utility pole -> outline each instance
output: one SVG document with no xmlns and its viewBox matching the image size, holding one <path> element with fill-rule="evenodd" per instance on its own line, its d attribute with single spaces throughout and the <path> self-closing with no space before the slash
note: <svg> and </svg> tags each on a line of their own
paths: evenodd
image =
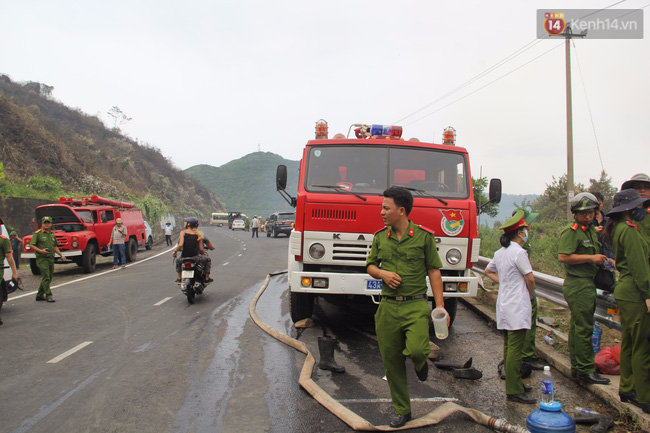
<svg viewBox="0 0 650 433">
<path fill-rule="evenodd" d="M 565 49 L 566 79 L 566 107 L 567 129 L 567 219 L 572 219 L 571 205 L 570 203 L 574 196 L 574 184 L 573 161 L 573 141 L 572 118 L 572 102 L 571 79 L 570 44 L 571 39 L 575 37 L 582 38 L 586 36 L 586 31 L 579 34 L 573 34 L 570 26 L 567 25 L 564 32 L 558 36 L 565 37 L 566 42 Z"/>
</svg>

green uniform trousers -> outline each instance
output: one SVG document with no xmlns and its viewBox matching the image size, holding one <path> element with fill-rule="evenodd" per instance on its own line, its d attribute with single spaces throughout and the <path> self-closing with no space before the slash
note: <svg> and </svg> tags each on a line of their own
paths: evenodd
<svg viewBox="0 0 650 433">
<path fill-rule="evenodd" d="M 646 334 L 650 328 L 650 318 L 645 303 L 625 301 L 617 301 L 621 314 L 622 338 L 620 358 L 620 382 L 619 391 L 629 393 L 635 392 L 640 403 L 650 403 L 650 342 L 646 339 Z"/>
<path fill-rule="evenodd" d="M 524 393 L 524 387 L 521 374 L 522 354 L 526 339 L 528 329 L 522 329 L 520 330 L 503 330 L 504 350 L 504 365 L 506 376 L 506 394 L 519 394 Z"/>
<path fill-rule="evenodd" d="M 594 355 L 592 340 L 594 321 L 594 316 L 596 305 L 596 288 L 592 278 L 583 278 L 567 275 L 564 281 L 563 290 L 564 297 L 568 304 L 571 314 L 569 336 L 569 348 L 571 360 L 571 369 L 572 373 L 583 374 L 587 374 L 595 372 Z"/>
<path fill-rule="evenodd" d="M 537 299 L 536 295 L 531 298 L 532 309 L 531 326 L 530 330 L 527 330 L 526 335 L 524 346 L 522 351 L 522 355 L 523 359 L 531 358 L 535 356 L 536 348 L 536 326 L 538 311 Z"/>
<path fill-rule="evenodd" d="M 53 272 L 54 268 L 54 258 L 37 258 L 36 261 L 37 266 L 41 274 L 41 281 L 36 297 L 37 299 L 42 297 L 51 298 L 52 294 L 50 287 Z"/>
<path fill-rule="evenodd" d="M 430 351 L 428 318 L 430 314 L 430 308 L 428 303 L 424 298 L 410 301 L 399 301 L 382 299 L 375 316 L 376 333 L 394 408 L 397 415 L 405 415 L 411 412 L 411 406 L 407 378 L 405 360 L 409 356 L 417 370 L 421 370 L 427 361 Z"/>
</svg>

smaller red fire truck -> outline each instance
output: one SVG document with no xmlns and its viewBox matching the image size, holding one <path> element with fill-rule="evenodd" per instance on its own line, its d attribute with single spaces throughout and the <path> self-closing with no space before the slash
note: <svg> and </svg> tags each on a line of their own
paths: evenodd
<svg viewBox="0 0 650 433">
<path fill-rule="evenodd" d="M 89 197 L 60 197 L 58 204 L 50 204 L 39 206 L 35 209 L 35 223 L 40 227 L 42 217 L 49 216 L 53 219 L 52 229 L 56 236 L 59 248 L 67 259 L 71 259 L 87 273 L 95 272 L 96 265 L 96 255 L 108 256 L 112 254 L 112 249 L 109 243 L 113 227 L 117 218 L 121 218 L 127 229 L 129 239 L 125 240 L 126 246 L 126 258 L 129 263 L 136 260 L 138 245 L 146 247 L 145 225 L 141 210 L 137 208 L 131 203 L 108 199 L 93 195 Z M 38 275 L 40 272 L 36 265 L 35 255 L 30 246 L 31 236 L 24 236 L 23 241 L 23 252 L 22 257 L 30 259 L 30 267 L 33 274 Z M 55 260 L 60 260 L 57 255 Z"/>
</svg>

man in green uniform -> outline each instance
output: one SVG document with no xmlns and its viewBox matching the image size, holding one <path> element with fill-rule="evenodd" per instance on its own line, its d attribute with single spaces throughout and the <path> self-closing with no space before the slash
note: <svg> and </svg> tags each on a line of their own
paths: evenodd
<svg viewBox="0 0 650 433">
<path fill-rule="evenodd" d="M 14 261 L 13 256 L 11 244 L 8 238 L 0 235 L 0 257 L 7 260 L 12 272 L 12 279 L 17 281 L 18 277 L 17 272 Z M 0 283 L 2 286 L 2 290 L 0 290 L 0 309 L 3 302 L 7 301 L 6 296 L 7 293 L 5 288 L 4 273 L 3 271 L 2 280 Z M 0 325 L 3 325 L 2 317 L 0 314 Z"/>
<path fill-rule="evenodd" d="M 571 210 L 574 215 L 575 221 L 564 228 L 560 235 L 558 251 L 558 259 L 564 266 L 566 274 L 563 287 L 563 294 L 571 312 L 569 339 L 569 349 L 571 357 L 571 365 L 572 377 L 594 384 L 608 384 L 610 380 L 599 375 L 595 370 L 593 344 L 591 339 L 593 331 L 593 320 L 596 304 L 596 290 L 594 279 L 600 265 L 606 261 L 607 257 L 600 253 L 600 244 L 596 230 L 591 224 L 595 215 L 595 211 L 599 206 L 597 199 L 590 193 L 580 193 L 571 200 Z"/>
<path fill-rule="evenodd" d="M 59 254 L 62 260 L 66 260 L 64 256 L 58 248 L 57 240 L 52 230 L 52 218 L 49 216 L 43 216 L 41 229 L 37 230 L 33 235 L 30 242 L 30 246 L 35 253 L 37 266 L 40 271 L 42 278 L 36 297 L 36 301 L 40 301 L 55 302 L 52 296 L 50 285 L 54 268 L 54 253 Z"/>
<path fill-rule="evenodd" d="M 396 415 L 389 421 L 392 428 L 401 427 L 411 419 L 411 407 L 407 381 L 405 358 L 411 358 L 418 378 L 424 382 L 428 376 L 427 360 L 430 353 L 428 317 L 430 310 L 427 300 L 427 290 L 426 275 L 430 280 L 436 307 L 444 308 L 443 289 L 440 269 L 442 264 L 438 255 L 433 232 L 410 221 L 408 217 L 413 205 L 412 195 L 407 189 L 393 186 L 384 192 L 381 215 L 386 227 L 376 233 L 367 260 L 367 271 L 374 278 L 382 280 L 382 299 L 375 316 L 376 334 Z"/>
<path fill-rule="evenodd" d="M 631 179 L 623 183 L 621 190 L 632 188 L 636 190 L 641 198 L 650 199 L 650 177 L 644 173 L 634 174 Z M 640 233 L 644 240 L 650 245 L 650 215 L 647 215 L 644 219 L 636 223 Z M 650 214 L 650 207 L 646 207 L 646 213 Z"/>
</svg>

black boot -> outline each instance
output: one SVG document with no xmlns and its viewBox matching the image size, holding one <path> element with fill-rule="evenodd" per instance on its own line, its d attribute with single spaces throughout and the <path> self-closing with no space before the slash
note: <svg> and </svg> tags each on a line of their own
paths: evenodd
<svg viewBox="0 0 650 433">
<path fill-rule="evenodd" d="M 340 366 L 335 363 L 334 358 L 334 351 L 338 343 L 336 339 L 325 337 L 319 337 L 318 341 L 320 360 L 318 367 L 323 370 L 329 370 L 335 373 L 345 373 L 345 367 Z"/>
<path fill-rule="evenodd" d="M 462 369 L 466 369 L 472 367 L 472 359 L 471 356 L 468 360 L 463 363 L 451 361 L 437 361 L 433 363 L 437 368 L 447 370 Z"/>
</svg>

